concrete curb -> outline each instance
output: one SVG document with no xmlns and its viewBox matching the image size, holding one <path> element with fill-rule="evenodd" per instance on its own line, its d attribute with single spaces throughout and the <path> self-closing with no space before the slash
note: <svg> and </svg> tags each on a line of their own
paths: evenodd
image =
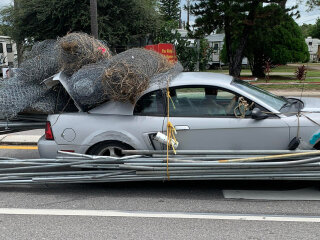
<svg viewBox="0 0 320 240">
<path fill-rule="evenodd" d="M 2 135 L 0 141 L 0 145 L 37 145 L 38 140 L 40 139 L 42 135 Z"/>
</svg>

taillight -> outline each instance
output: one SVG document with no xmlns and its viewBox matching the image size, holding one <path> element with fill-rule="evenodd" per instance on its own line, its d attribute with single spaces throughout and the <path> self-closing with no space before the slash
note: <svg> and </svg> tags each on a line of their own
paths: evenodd
<svg viewBox="0 0 320 240">
<path fill-rule="evenodd" d="M 51 127 L 51 123 L 48 121 L 46 122 L 45 135 L 45 139 L 48 140 L 54 140 L 54 138 Z"/>
</svg>

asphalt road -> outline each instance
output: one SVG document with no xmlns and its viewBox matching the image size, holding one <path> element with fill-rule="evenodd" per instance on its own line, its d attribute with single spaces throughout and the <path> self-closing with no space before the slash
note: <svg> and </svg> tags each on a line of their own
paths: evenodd
<svg viewBox="0 0 320 240">
<path fill-rule="evenodd" d="M 174 239 L 320 239 L 320 194 L 318 182 L 264 182 L 193 181 L 191 182 L 165 182 L 94 184 L 75 184 L 24 186 L 0 186 L 0 239 Z M 39 157 L 37 150 L 15 150 L 1 149 L 0 156 L 6 156 L 24 158 L 35 158 Z"/>
</svg>

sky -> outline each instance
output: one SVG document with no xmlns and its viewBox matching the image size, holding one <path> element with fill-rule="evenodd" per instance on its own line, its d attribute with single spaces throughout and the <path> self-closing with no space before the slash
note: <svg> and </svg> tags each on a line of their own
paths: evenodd
<svg viewBox="0 0 320 240">
<path fill-rule="evenodd" d="M 320 18 L 320 9 L 319 7 L 316 9 L 312 11 L 308 12 L 307 9 L 308 9 L 305 5 L 306 0 L 302 0 L 300 4 L 298 0 L 288 0 L 286 6 L 289 7 L 296 5 L 298 2 L 298 9 L 300 13 L 301 17 L 294 20 L 300 25 L 302 25 L 304 23 L 309 24 L 313 24 L 315 23 L 317 18 Z M 187 15 L 186 11 L 183 11 L 182 13 L 182 17 L 183 21 L 186 21 L 187 17 Z M 187 0 L 181 0 L 181 7 L 182 7 L 187 4 Z M 190 16 L 191 25 L 193 23 L 195 18 L 192 16 Z M 191 0 L 191 4 L 192 4 L 192 0 Z"/>
<path fill-rule="evenodd" d="M 302 3 L 299 4 L 299 6 L 298 10 L 300 11 L 301 16 L 298 20 L 297 18 L 296 21 L 299 25 L 302 25 L 304 23 L 309 24 L 313 24 L 315 23 L 317 18 L 320 17 L 320 9 L 319 7 L 316 9 L 310 12 L 307 12 L 307 8 L 304 3 L 307 0 L 303 0 Z M 0 0 L 0 8 L 4 6 L 8 5 L 14 1 L 12 0 Z M 294 5 L 297 3 L 297 0 L 288 0 L 287 3 L 287 7 Z M 182 14 L 182 20 L 185 21 L 186 21 L 187 17 L 186 11 L 183 11 Z M 181 6 L 185 5 L 187 1 L 185 0 L 181 0 Z M 191 24 L 194 20 L 194 17 L 192 16 L 190 16 Z"/>
</svg>

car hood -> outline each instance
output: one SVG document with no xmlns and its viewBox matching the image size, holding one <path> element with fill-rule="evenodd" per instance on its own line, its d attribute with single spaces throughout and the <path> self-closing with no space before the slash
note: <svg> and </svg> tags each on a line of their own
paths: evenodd
<svg viewBox="0 0 320 240">
<path fill-rule="evenodd" d="M 308 97 L 304 97 L 300 99 L 303 101 L 304 105 L 303 109 L 302 110 L 302 111 L 311 112 L 320 112 L 320 98 Z"/>
</svg>

